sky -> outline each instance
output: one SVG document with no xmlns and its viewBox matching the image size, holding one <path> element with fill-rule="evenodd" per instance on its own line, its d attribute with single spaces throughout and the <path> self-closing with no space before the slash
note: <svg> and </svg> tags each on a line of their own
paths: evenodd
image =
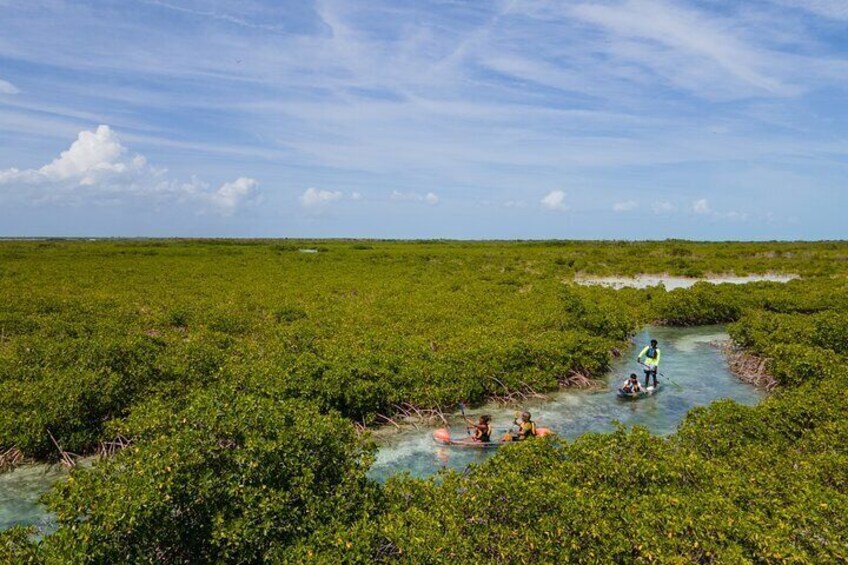
<svg viewBox="0 0 848 565">
<path fill-rule="evenodd" d="M 357 0 L 0 0 L 0 236 L 267 237 L 667 239 L 846 239 L 848 213 L 848 0 L 613 0 L 603 1 Z"/>
</svg>

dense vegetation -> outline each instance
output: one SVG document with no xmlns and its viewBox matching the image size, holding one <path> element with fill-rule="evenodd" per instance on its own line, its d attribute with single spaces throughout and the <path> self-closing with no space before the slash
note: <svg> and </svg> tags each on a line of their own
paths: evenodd
<svg viewBox="0 0 848 565">
<path fill-rule="evenodd" d="M 17 242 L 0 245 L 0 448 L 17 447 L 33 458 L 55 454 L 48 429 L 65 449 L 83 451 L 117 435 L 133 438 L 133 446 L 90 470 L 78 470 L 48 498 L 60 521 L 59 531 L 34 544 L 20 529 L 0 534 L 0 556 L 24 562 L 475 562 L 832 562 L 848 560 L 848 278 L 848 244 L 576 243 L 333 242 Z M 640 429 L 586 435 L 571 444 L 553 439 L 509 447 L 468 474 L 449 473 L 427 482 L 399 477 L 380 487 L 365 479 L 370 449 L 353 431 L 352 420 L 369 424 L 404 401 L 422 407 L 449 407 L 458 400 L 476 402 L 508 388 L 552 389 L 574 372 L 601 374 L 611 353 L 639 324 L 650 321 L 674 324 L 728 323 L 737 343 L 763 357 L 782 386 L 769 399 L 753 409 L 724 401 L 691 412 L 675 436 L 659 439 Z M 689 290 L 610 290 L 565 284 L 577 274 L 629 274 L 648 271 L 677 274 L 790 272 L 806 276 L 789 284 L 697 285 Z"/>
</svg>

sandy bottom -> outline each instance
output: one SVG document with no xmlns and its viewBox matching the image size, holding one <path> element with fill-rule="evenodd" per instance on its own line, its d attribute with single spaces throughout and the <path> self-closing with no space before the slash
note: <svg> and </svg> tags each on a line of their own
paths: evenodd
<svg viewBox="0 0 848 565">
<path fill-rule="evenodd" d="M 582 277 L 573 279 L 575 283 L 583 285 L 598 285 L 617 289 L 626 288 L 635 288 L 642 289 L 654 286 L 662 285 L 668 290 L 691 287 L 700 282 L 705 282 L 713 284 L 744 284 L 752 282 L 772 282 L 785 283 L 794 279 L 801 278 L 797 275 L 766 274 L 764 275 L 726 276 L 717 275 L 700 278 L 694 278 L 665 275 L 640 275 L 633 277 Z"/>
</svg>

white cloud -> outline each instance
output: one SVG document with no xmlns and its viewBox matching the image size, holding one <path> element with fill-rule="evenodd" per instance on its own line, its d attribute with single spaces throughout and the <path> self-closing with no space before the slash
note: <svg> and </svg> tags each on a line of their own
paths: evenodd
<svg viewBox="0 0 848 565">
<path fill-rule="evenodd" d="M 241 177 L 232 182 L 225 183 L 216 191 L 211 196 L 211 200 L 227 215 L 231 215 L 244 202 L 252 199 L 256 197 L 258 193 L 258 181 L 248 177 Z"/>
<path fill-rule="evenodd" d="M 199 213 L 210 208 L 224 215 L 231 215 L 244 203 L 256 197 L 258 182 L 253 178 L 241 177 L 214 190 L 206 183 L 194 177 L 188 183 L 167 178 L 165 170 L 149 166 L 145 157 L 139 154 L 130 155 L 110 126 L 102 125 L 92 131 L 82 130 L 70 147 L 51 162 L 37 169 L 20 170 L 15 168 L 0 170 L 0 188 L 5 187 L 0 196 L 16 197 L 31 205 L 47 203 L 62 204 L 119 204 L 132 202 L 155 206 L 172 203 L 193 205 Z"/>
<path fill-rule="evenodd" d="M 299 198 L 302 205 L 307 208 L 320 206 L 333 201 L 341 200 L 343 196 L 342 192 L 336 191 L 321 190 L 316 188 L 308 188 Z"/>
<path fill-rule="evenodd" d="M 401 192 L 397 190 L 393 190 L 390 199 L 396 201 L 421 202 L 431 205 L 436 205 L 439 201 L 439 196 L 432 192 L 428 192 L 425 196 L 415 192 Z"/>
<path fill-rule="evenodd" d="M 357 201 L 362 199 L 362 194 L 358 192 L 353 192 L 351 195 L 351 199 Z"/>
<path fill-rule="evenodd" d="M 525 201 L 521 200 L 516 201 L 514 200 L 510 200 L 506 202 L 505 202 L 503 206 L 507 208 L 525 208 L 527 205 Z"/>
<path fill-rule="evenodd" d="M 672 203 L 668 201 L 659 201 L 652 204 L 652 209 L 655 214 L 662 214 L 671 213 L 677 210 L 676 206 Z"/>
<path fill-rule="evenodd" d="M 708 203 L 707 199 L 704 198 L 693 201 L 691 208 L 694 213 L 701 215 L 706 215 L 711 213 L 712 211 Z"/>
<path fill-rule="evenodd" d="M 723 214 L 719 214 L 719 217 L 729 220 L 734 221 L 745 221 L 749 218 L 749 214 L 744 212 L 731 211 Z"/>
<path fill-rule="evenodd" d="M 0 185 L 16 181 L 34 184 L 64 182 L 88 186 L 92 186 L 111 177 L 131 174 L 142 170 L 147 163 L 143 156 L 137 155 L 129 159 L 125 158 L 126 150 L 109 126 L 101 125 L 94 131 L 82 131 L 75 142 L 50 163 L 36 170 L 30 169 L 21 171 L 13 168 L 0 172 Z"/>
<path fill-rule="evenodd" d="M 625 212 L 635 210 L 638 206 L 636 202 L 632 200 L 625 201 L 620 201 L 613 204 L 613 211 L 618 212 Z"/>
<path fill-rule="evenodd" d="M 692 202 L 691 209 L 693 213 L 718 219 L 734 221 L 745 221 L 749 218 L 749 214 L 745 212 L 732 211 L 728 212 L 721 212 L 713 210 L 710 206 L 707 199 L 702 198 Z"/>
<path fill-rule="evenodd" d="M 5 94 L 12 95 L 20 93 L 20 90 L 11 83 L 7 81 L 0 79 L 0 94 Z"/>
<path fill-rule="evenodd" d="M 777 58 L 747 40 L 727 22 L 703 11 L 660 0 L 628 0 L 621 3 L 610 4 L 590 3 L 576 3 L 570 10 L 575 17 L 605 29 L 614 39 L 611 49 L 617 57 L 633 60 L 680 86 L 697 92 L 700 87 L 708 88 L 712 80 L 730 81 L 772 94 L 789 93 L 789 89 L 775 75 L 779 67 Z"/>
<path fill-rule="evenodd" d="M 565 203 L 565 192 L 557 190 L 559 191 L 553 191 L 547 194 L 540 202 L 544 207 L 551 210 L 564 211 L 568 209 Z"/>
</svg>

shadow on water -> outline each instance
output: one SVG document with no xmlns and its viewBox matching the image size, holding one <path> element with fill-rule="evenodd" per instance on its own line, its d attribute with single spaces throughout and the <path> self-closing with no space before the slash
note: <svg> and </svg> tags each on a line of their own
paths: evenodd
<svg viewBox="0 0 848 565">
<path fill-rule="evenodd" d="M 525 404 L 539 425 L 549 427 L 562 437 L 573 439 L 586 432 L 611 431 L 616 420 L 628 427 L 641 424 L 660 436 L 674 432 L 690 408 L 705 405 L 717 399 L 728 398 L 747 405 L 758 403 L 765 393 L 742 382 L 730 372 L 723 354 L 713 343 L 729 339 L 722 326 L 703 326 L 692 328 L 649 327 L 635 337 L 633 346 L 615 361 L 607 379 L 607 390 L 590 392 L 577 390 L 554 393 L 546 400 Z M 378 437 L 380 448 L 370 473 L 375 479 L 384 480 L 394 474 L 406 471 L 417 477 L 429 476 L 444 468 L 462 469 L 471 463 L 479 463 L 492 454 L 494 450 L 459 449 L 434 445 L 431 435 L 432 429 L 421 428 Z M 636 354 L 651 338 L 658 339 L 662 354 L 661 371 L 667 378 L 657 395 L 635 401 L 623 401 L 616 396 L 616 387 L 632 372 L 637 372 L 642 382 L 642 373 L 635 360 Z M 492 414 L 497 435 L 505 432 L 518 408 L 489 405 L 468 412 L 469 416 L 487 413 Z M 457 420 L 454 434 L 463 435 L 462 422 Z"/>
</svg>

